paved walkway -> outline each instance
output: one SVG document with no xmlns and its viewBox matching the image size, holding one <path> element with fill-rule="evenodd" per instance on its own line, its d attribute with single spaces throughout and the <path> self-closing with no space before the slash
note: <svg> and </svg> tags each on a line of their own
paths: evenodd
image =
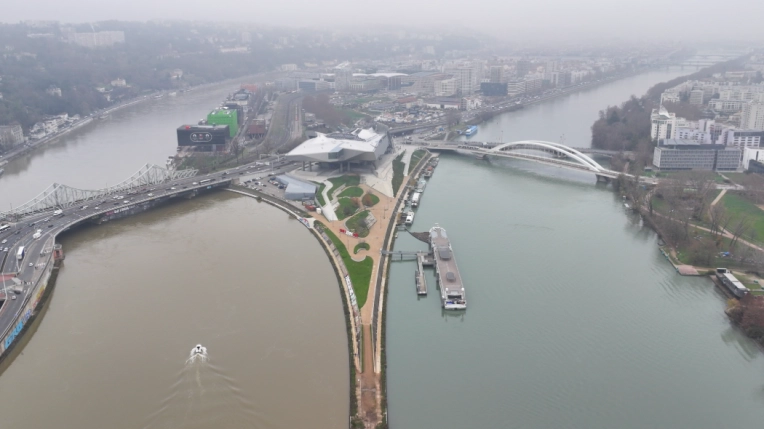
<svg viewBox="0 0 764 429">
<path fill-rule="evenodd" d="M 728 189 L 723 189 L 719 194 L 713 201 L 710 205 L 712 207 L 716 205 L 723 197 L 726 194 L 727 190 Z"/>
<path fill-rule="evenodd" d="M 337 221 L 338 219 L 334 211 L 333 204 L 329 197 L 328 191 L 333 187 L 333 183 L 328 180 L 324 180 L 325 187 L 322 193 L 326 205 L 322 207 L 322 212 L 325 218 L 329 221 Z"/>
</svg>

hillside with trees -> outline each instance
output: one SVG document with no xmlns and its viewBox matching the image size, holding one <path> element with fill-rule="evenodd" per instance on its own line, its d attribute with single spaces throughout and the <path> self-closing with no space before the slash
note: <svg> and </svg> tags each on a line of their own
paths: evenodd
<svg viewBox="0 0 764 429">
<path fill-rule="evenodd" d="M 283 64 L 320 64 L 324 61 L 336 62 L 338 58 L 356 61 L 373 60 L 398 54 L 397 49 L 421 50 L 425 45 L 435 45 L 436 52 L 444 52 L 455 47 L 477 48 L 481 43 L 472 35 L 445 37 L 439 41 L 411 38 L 403 40 L 386 36 L 381 30 L 374 34 L 343 33 L 339 31 L 266 27 L 244 24 L 221 24 L 173 21 L 131 22 L 109 21 L 90 24 L 68 25 L 56 23 L 0 24 L 0 118 L 0 125 L 19 122 L 25 130 L 45 115 L 70 114 L 86 114 L 137 95 L 159 90 L 168 90 L 239 77 L 274 70 Z M 124 31 L 124 42 L 105 47 L 87 48 L 70 42 L 72 34 L 103 31 Z M 60 95 L 47 93 L 47 88 L 60 88 Z M 110 84 L 117 79 L 125 79 L 126 86 Z M 177 70 L 183 71 L 181 75 L 173 74 Z"/>
<path fill-rule="evenodd" d="M 650 133 L 651 129 L 650 118 L 651 111 L 659 106 L 661 95 L 665 90 L 688 80 L 697 80 L 709 78 L 716 73 L 721 73 L 727 70 L 738 69 L 742 66 L 742 61 L 738 59 L 710 66 L 692 74 L 676 78 L 664 83 L 660 83 L 650 88 L 645 95 L 639 98 L 633 95 L 626 101 L 619 106 L 610 106 L 599 112 L 599 117 L 592 126 L 592 147 L 602 149 L 618 151 L 632 151 L 637 152 L 639 162 L 646 165 L 652 157 L 652 152 L 655 143 L 651 140 Z M 682 103 L 678 105 L 665 105 L 670 111 L 674 111 L 679 116 L 686 115 L 688 119 L 698 119 L 703 116 L 701 111 L 695 107 L 687 107 Z"/>
</svg>

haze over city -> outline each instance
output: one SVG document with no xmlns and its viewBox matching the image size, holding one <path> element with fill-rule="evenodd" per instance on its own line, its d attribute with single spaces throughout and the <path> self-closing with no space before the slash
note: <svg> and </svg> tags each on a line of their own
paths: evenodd
<svg viewBox="0 0 764 429">
<path fill-rule="evenodd" d="M 263 2 L 33 0 L 4 5 L 0 19 L 0 429 L 55 428 L 233 429 L 250 428 L 372 429 L 441 428 L 708 429 L 761 427 L 764 366 L 764 40 L 762 0 L 731 4 L 688 1 L 408 1 L 290 0 Z"/>
<path fill-rule="evenodd" d="M 73 23 L 110 20 L 133 21 L 160 20 L 193 20 L 252 23 L 272 25 L 371 30 L 376 26 L 406 26 L 414 31 L 418 28 L 447 30 L 451 28 L 468 28 L 506 39 L 566 43 L 572 40 L 598 40 L 608 44 L 613 37 L 629 40 L 714 41 L 735 41 L 749 43 L 764 36 L 764 29 L 761 25 L 741 23 L 741 14 L 752 17 L 764 15 L 764 1 L 744 0 L 734 3 L 734 10 L 724 11 L 729 5 L 717 2 L 684 0 L 676 1 L 651 0 L 635 2 L 626 2 L 605 0 L 516 2 L 442 0 L 435 2 L 397 0 L 360 2 L 348 0 L 335 0 L 317 3 L 304 0 L 293 0 L 243 3 L 191 2 L 180 0 L 113 2 L 106 4 L 96 0 L 74 0 L 63 3 L 51 0 L 31 0 L 22 2 L 11 2 L 5 5 L 0 21 L 9 23 L 27 20 L 56 20 Z"/>
</svg>

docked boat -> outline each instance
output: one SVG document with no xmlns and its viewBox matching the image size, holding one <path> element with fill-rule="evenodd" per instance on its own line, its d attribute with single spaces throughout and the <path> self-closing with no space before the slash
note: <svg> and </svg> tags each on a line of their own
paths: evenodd
<svg viewBox="0 0 764 429">
<path fill-rule="evenodd" d="M 468 136 L 472 136 L 473 135 L 477 132 L 478 128 L 477 126 L 471 126 L 465 130 L 464 135 Z"/>
<path fill-rule="evenodd" d="M 431 166 L 428 166 L 424 173 L 424 177 L 427 178 L 428 178 L 432 177 L 433 169 Z"/>
<path fill-rule="evenodd" d="M 416 212 L 410 211 L 406 213 L 405 222 L 403 222 L 407 225 L 412 225 L 414 220 L 415 214 L 415 213 Z"/>
<path fill-rule="evenodd" d="M 445 310 L 465 310 L 467 305 L 465 289 L 457 266 L 452 247 L 445 230 L 437 224 L 430 229 L 430 246 L 435 262 L 436 277 L 440 287 L 442 306 Z"/>
<path fill-rule="evenodd" d="M 424 191 L 427 184 L 427 181 L 423 179 L 420 179 L 417 183 L 415 190 L 417 192 L 421 193 Z"/>
</svg>

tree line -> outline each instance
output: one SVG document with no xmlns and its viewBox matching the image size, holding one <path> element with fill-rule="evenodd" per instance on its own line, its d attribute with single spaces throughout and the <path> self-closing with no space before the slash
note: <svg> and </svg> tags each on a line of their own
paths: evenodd
<svg viewBox="0 0 764 429">
<path fill-rule="evenodd" d="M 736 59 L 705 68 L 695 73 L 655 85 L 648 90 L 646 94 L 639 98 L 633 95 L 626 101 L 619 106 L 610 106 L 599 112 L 599 116 L 592 126 L 592 147 L 616 151 L 633 151 L 639 154 L 638 160 L 647 166 L 652 156 L 652 150 L 655 144 L 650 137 L 651 128 L 650 117 L 652 110 L 659 106 L 661 95 L 665 90 L 688 80 L 699 80 L 712 77 L 713 74 L 735 69 L 740 69 L 742 65 L 742 59 Z M 669 104 L 665 106 L 678 114 L 686 115 L 690 119 L 700 119 L 702 112 L 698 109 L 682 103 L 678 106 Z"/>
</svg>

